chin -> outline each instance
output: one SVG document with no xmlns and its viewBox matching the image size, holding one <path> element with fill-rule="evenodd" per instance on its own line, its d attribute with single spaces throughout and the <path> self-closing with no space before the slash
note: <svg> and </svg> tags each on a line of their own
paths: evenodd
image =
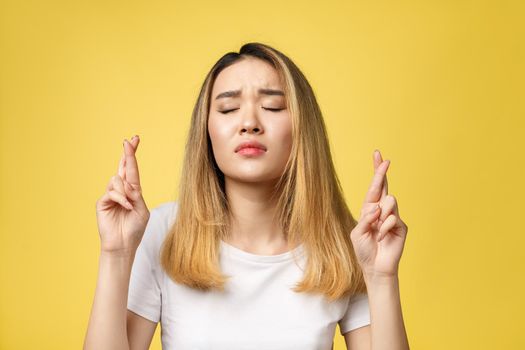
<svg viewBox="0 0 525 350">
<path fill-rule="evenodd" d="M 256 184 L 257 183 L 264 183 L 273 182 L 277 181 L 279 177 L 273 176 L 269 174 L 251 173 L 253 174 L 241 174 L 237 173 L 237 174 L 224 175 L 232 181 L 239 182 Z"/>
</svg>

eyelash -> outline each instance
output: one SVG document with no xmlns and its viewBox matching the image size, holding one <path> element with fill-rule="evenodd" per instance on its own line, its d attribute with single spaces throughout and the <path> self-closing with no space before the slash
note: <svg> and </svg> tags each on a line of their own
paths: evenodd
<svg viewBox="0 0 525 350">
<path fill-rule="evenodd" d="M 266 108 L 262 107 L 263 109 L 268 110 L 274 112 L 278 112 L 285 109 L 286 108 L 280 108 L 282 109 L 276 108 Z M 220 113 L 224 114 L 228 114 L 228 113 L 236 110 L 238 109 L 229 109 L 231 110 L 220 111 Z"/>
</svg>

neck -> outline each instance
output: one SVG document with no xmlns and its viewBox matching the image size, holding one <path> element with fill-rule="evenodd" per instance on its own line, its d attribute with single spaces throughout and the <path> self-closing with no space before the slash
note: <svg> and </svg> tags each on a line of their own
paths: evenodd
<svg viewBox="0 0 525 350">
<path fill-rule="evenodd" d="M 281 226 L 276 217 L 276 202 L 277 198 L 271 198 L 275 186 L 275 182 L 260 183 L 252 183 L 240 182 L 227 178 L 225 184 L 226 194 L 231 212 L 230 220 L 231 226 L 231 230 L 229 238 L 229 243 L 246 250 L 256 252 L 270 252 L 269 256 L 287 250 L 287 242 L 283 233 Z"/>
</svg>

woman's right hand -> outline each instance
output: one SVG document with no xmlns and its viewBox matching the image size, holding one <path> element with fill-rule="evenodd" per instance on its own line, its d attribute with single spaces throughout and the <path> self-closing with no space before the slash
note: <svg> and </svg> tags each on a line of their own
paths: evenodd
<svg viewBox="0 0 525 350">
<path fill-rule="evenodd" d="M 118 167 L 118 173 L 111 178 L 104 194 L 96 203 L 96 212 L 102 252 L 119 255 L 134 255 L 140 243 L 150 216 L 150 213 L 144 201 L 140 184 L 138 167 L 135 153 L 139 143 L 139 136 L 134 136 L 130 142 L 124 139 L 124 151 Z"/>
</svg>

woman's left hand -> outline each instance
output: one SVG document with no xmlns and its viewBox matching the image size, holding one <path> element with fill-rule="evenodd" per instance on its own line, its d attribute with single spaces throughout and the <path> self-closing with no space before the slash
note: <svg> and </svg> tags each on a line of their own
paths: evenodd
<svg viewBox="0 0 525 350">
<path fill-rule="evenodd" d="M 374 163 L 375 173 L 363 204 L 359 221 L 351 233 L 351 238 L 356 256 L 366 278 L 381 277 L 392 277 L 397 276 L 399 262 L 403 249 L 408 229 L 407 225 L 403 222 L 399 216 L 397 201 L 393 196 L 388 194 L 388 185 L 386 175 L 390 160 L 383 161 L 379 151 L 374 151 Z"/>
</svg>

